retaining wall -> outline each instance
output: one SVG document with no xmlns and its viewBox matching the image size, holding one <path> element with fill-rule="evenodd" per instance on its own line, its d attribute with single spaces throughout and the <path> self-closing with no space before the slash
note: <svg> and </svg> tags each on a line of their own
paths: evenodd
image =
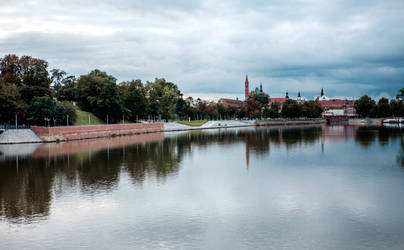
<svg viewBox="0 0 404 250">
<path fill-rule="evenodd" d="M 155 123 L 143 124 L 139 123 L 137 124 L 125 124 L 103 125 L 76 126 L 62 127 L 40 127 L 32 126 L 31 130 L 41 138 L 45 142 L 75 140 L 95 138 L 124 135 L 157 132 L 163 131 L 164 128 L 163 123 Z"/>
</svg>

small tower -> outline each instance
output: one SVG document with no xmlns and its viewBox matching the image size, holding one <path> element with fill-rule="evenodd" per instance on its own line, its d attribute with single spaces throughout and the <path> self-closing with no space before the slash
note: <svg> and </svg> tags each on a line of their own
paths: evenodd
<svg viewBox="0 0 404 250">
<path fill-rule="evenodd" d="M 296 97 L 301 98 L 301 95 L 299 90 L 298 95 L 298 96 Z"/>
<path fill-rule="evenodd" d="M 324 96 L 324 91 L 322 87 L 321 91 L 321 95 L 319 96 Z"/>
<path fill-rule="evenodd" d="M 284 97 L 289 98 L 288 91 L 286 91 L 286 96 Z"/>
<path fill-rule="evenodd" d="M 249 93 L 249 85 L 248 74 L 246 74 L 245 85 L 245 99 L 248 99 Z"/>
<path fill-rule="evenodd" d="M 262 83 L 260 83 L 260 93 L 263 93 Z"/>
</svg>

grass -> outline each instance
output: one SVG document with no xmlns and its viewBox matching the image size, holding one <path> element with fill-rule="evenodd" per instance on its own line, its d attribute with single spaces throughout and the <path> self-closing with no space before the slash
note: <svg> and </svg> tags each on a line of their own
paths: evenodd
<svg viewBox="0 0 404 250">
<path fill-rule="evenodd" d="M 89 125 L 89 121 L 88 117 L 90 114 L 90 121 L 91 121 L 90 125 L 106 124 L 103 121 L 91 113 L 89 112 L 83 111 L 79 109 L 76 109 L 77 119 L 74 125 Z"/>
<path fill-rule="evenodd" d="M 207 122 L 206 120 L 195 120 L 193 121 L 177 121 L 177 123 L 185 125 L 194 127 L 199 126 L 201 126 Z"/>
</svg>

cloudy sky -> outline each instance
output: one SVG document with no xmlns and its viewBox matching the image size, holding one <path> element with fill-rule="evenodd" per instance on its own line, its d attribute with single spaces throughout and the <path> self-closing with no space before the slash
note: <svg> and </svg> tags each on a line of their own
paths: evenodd
<svg viewBox="0 0 404 250">
<path fill-rule="evenodd" d="M 313 0 L 223 0 L 219 1 L 207 0 L 194 1 L 186 0 L 150 0 L 146 1 L 130 0 L 0 0 L 0 56 L 12 53 L 19 55 L 29 55 L 49 61 L 50 68 L 59 68 L 77 76 L 98 68 L 116 77 L 119 81 L 135 79 L 150 80 L 156 77 L 163 77 L 177 84 L 185 95 L 215 98 L 222 96 L 231 97 L 243 97 L 245 73 L 249 75 L 250 85 L 257 87 L 261 81 L 265 91 L 273 97 L 282 97 L 287 89 L 292 97 L 299 91 L 309 99 L 318 94 L 323 86 L 328 96 L 357 97 L 365 93 L 377 98 L 381 96 L 394 97 L 398 89 L 404 88 L 404 0 L 333 1 Z"/>
</svg>

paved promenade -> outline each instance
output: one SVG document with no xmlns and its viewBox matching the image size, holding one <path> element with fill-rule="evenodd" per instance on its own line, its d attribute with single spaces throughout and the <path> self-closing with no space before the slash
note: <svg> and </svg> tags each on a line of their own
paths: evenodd
<svg viewBox="0 0 404 250">
<path fill-rule="evenodd" d="M 192 130 L 207 129 L 222 128 L 239 127 L 254 126 L 254 121 L 247 121 L 227 120 L 222 120 L 220 121 L 209 121 L 204 124 L 201 126 L 189 126 L 173 122 L 164 123 L 164 131 L 173 131 Z"/>
</svg>

